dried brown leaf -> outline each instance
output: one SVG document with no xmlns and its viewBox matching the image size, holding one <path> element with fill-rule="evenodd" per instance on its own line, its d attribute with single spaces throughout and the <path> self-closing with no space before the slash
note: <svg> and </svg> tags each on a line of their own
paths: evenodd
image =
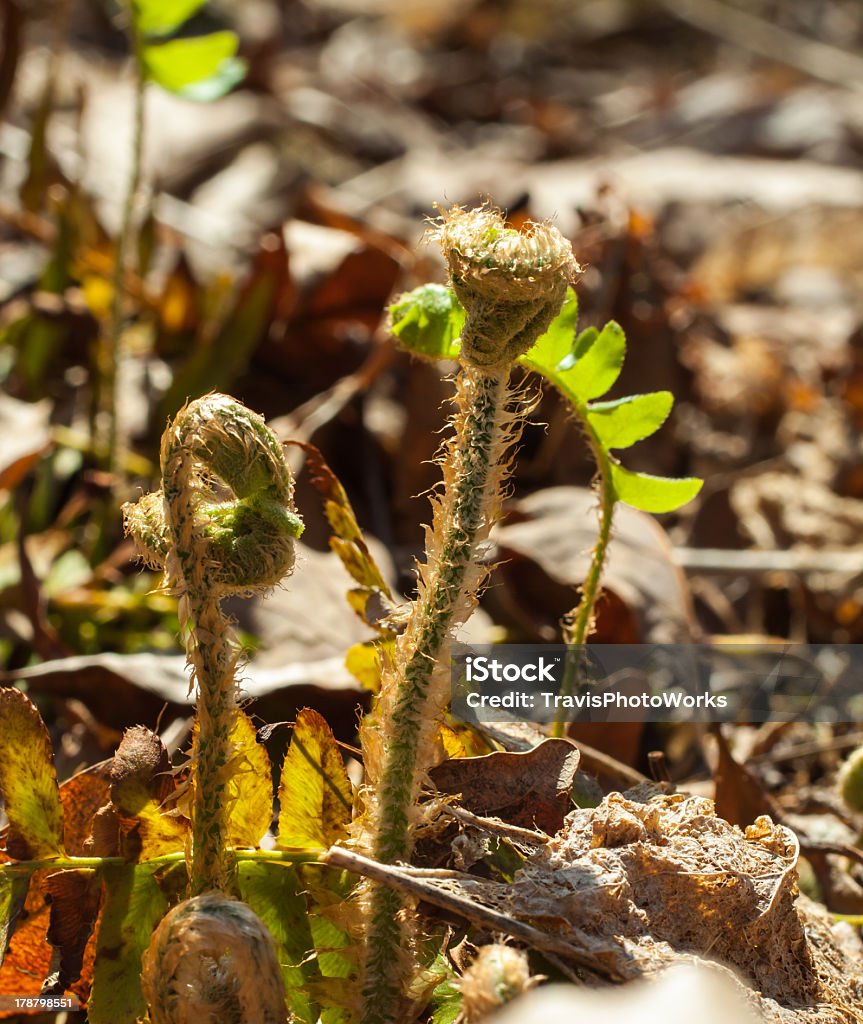
<svg viewBox="0 0 863 1024">
<path fill-rule="evenodd" d="M 558 831 L 571 804 L 569 794 L 579 763 L 579 752 L 576 745 L 565 739 L 547 739 L 531 750 L 522 753 L 496 752 L 479 757 L 450 759 L 430 770 L 430 778 L 441 792 L 460 795 L 460 803 L 471 812 L 481 815 L 492 814 L 514 824 L 529 828 L 539 827 L 549 834 Z"/>
</svg>

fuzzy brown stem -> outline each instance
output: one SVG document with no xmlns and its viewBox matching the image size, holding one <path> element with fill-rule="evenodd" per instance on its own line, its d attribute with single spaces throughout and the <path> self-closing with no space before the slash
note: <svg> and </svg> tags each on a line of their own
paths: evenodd
<svg viewBox="0 0 863 1024">
<path fill-rule="evenodd" d="M 168 560 L 176 563 L 170 575 L 182 580 L 184 588 L 179 607 L 181 626 L 187 637 L 187 649 L 199 691 L 194 798 L 191 891 L 194 896 L 214 888 L 225 892 L 230 888 L 231 862 L 227 854 L 227 826 L 225 810 L 225 772 L 231 749 L 230 737 L 236 710 L 236 684 L 234 678 L 237 654 L 232 635 L 207 579 L 208 553 L 202 546 L 202 534 L 197 518 L 199 491 L 195 461 L 184 434 L 175 424 L 175 429 L 167 431 L 163 440 L 162 462 L 167 520 L 174 544 Z"/>
</svg>

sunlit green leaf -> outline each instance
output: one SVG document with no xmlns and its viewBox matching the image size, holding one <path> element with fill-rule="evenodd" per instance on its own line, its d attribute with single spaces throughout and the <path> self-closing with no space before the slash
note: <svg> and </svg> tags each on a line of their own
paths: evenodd
<svg viewBox="0 0 863 1024">
<path fill-rule="evenodd" d="M 146 36 L 162 36 L 171 34 L 189 19 L 204 4 L 206 0 L 133 0 L 133 16 L 139 33 Z"/>
<path fill-rule="evenodd" d="M 244 77 L 245 64 L 235 57 L 239 42 L 238 37 L 231 31 L 220 31 L 203 36 L 177 39 L 142 47 L 142 60 L 148 78 L 168 91 L 196 101 L 205 102 L 215 99 L 227 92 Z"/>
<path fill-rule="evenodd" d="M 666 420 L 673 406 L 673 395 L 667 391 L 625 397 L 616 401 L 590 404 L 587 409 L 587 418 L 606 450 L 624 449 L 655 433 Z"/>
<path fill-rule="evenodd" d="M 301 1024 L 316 1024 L 319 1014 L 305 993 L 309 980 L 319 975 L 316 963 L 308 958 L 313 946 L 305 899 L 302 895 L 296 872 L 291 866 L 275 863 L 240 861 L 238 865 L 238 878 L 240 894 L 263 922 L 275 941 L 287 995 L 287 1003 L 292 1015 L 291 1019 Z"/>
<path fill-rule="evenodd" d="M 588 400 L 604 395 L 616 381 L 622 367 L 626 349 L 625 335 L 617 323 L 611 321 L 600 331 L 590 327 L 574 338 L 577 310 L 574 293 L 571 288 L 561 312 L 549 329 L 528 352 L 519 359 L 521 363 L 538 372 L 557 387 L 576 408 L 581 408 Z"/>
<path fill-rule="evenodd" d="M 615 493 L 618 499 L 645 512 L 662 513 L 676 510 L 692 499 L 701 489 L 703 481 L 696 478 L 673 479 L 629 471 L 618 464 L 612 463 L 612 480 Z"/>
<path fill-rule="evenodd" d="M 462 1019 L 463 1005 L 463 998 L 457 983 L 457 977 L 448 962 L 442 954 L 438 954 L 430 970 L 439 975 L 441 979 L 433 991 L 429 1005 L 431 1012 L 430 1024 L 455 1024 Z"/>
<path fill-rule="evenodd" d="M 572 354 L 578 315 L 578 303 L 575 291 L 570 286 L 567 290 L 566 297 L 560 312 L 548 329 L 521 360 L 525 364 L 547 376 L 556 372 L 562 361 Z"/>
<path fill-rule="evenodd" d="M 626 339 L 623 331 L 616 322 L 611 321 L 604 326 L 595 339 L 587 348 L 586 339 L 592 336 L 586 333 L 577 340 L 572 356 L 565 359 L 558 369 L 558 373 L 566 388 L 582 402 L 604 395 L 616 381 L 622 368 L 626 349 Z"/>
<path fill-rule="evenodd" d="M 140 985 L 141 958 L 149 943 L 156 925 L 168 909 L 168 901 L 153 876 L 160 868 L 146 864 L 108 865 L 104 870 L 105 896 L 97 938 L 92 989 L 88 1007 L 89 1024 L 124 1024 L 145 1016 L 146 1008 Z"/>
<path fill-rule="evenodd" d="M 437 284 L 425 284 L 402 296 L 390 307 L 391 327 L 393 333 L 407 350 L 414 354 L 433 359 L 455 359 L 459 349 L 458 339 L 465 321 L 465 312 L 451 288 Z"/>
</svg>

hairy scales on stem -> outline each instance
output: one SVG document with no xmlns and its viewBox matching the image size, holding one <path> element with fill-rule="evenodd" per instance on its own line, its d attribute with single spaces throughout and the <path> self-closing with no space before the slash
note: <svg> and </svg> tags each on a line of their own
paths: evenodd
<svg viewBox="0 0 863 1024">
<path fill-rule="evenodd" d="M 435 501 L 426 562 L 420 572 L 419 591 L 392 663 L 385 667 L 379 698 L 362 731 L 367 779 L 367 810 L 357 837 L 382 862 L 409 858 L 421 778 L 435 759 L 438 718 L 448 698 L 448 643 L 455 627 L 465 621 L 475 606 L 485 571 L 478 563 L 477 554 L 497 516 L 509 453 L 521 428 L 521 416 L 510 407 L 509 375 L 512 362 L 532 345 L 558 312 L 568 285 L 578 268 L 568 243 L 549 225 L 532 225 L 523 233 L 507 228 L 500 212 L 485 207 L 468 212 L 457 207 L 443 215 L 438 233 L 456 291 L 466 313 L 456 388 L 454 434 L 443 452 L 444 495 Z M 398 894 L 373 884 L 368 892 L 362 1024 L 393 1024 L 398 1020 L 405 980 L 410 974 L 411 915 Z"/>
<path fill-rule="evenodd" d="M 192 861 L 190 875 L 191 899 L 179 905 L 160 925 L 145 959 L 143 982 L 154 1024 L 175 1024 L 197 1018 L 212 1000 L 208 987 L 216 973 L 221 980 L 217 1001 L 224 1020 L 274 1022 L 284 1017 L 284 988 L 268 931 L 249 908 L 223 895 L 234 892 L 234 858 L 228 844 L 229 786 L 238 756 L 230 740 L 237 713 L 236 667 L 239 654 L 230 625 L 221 608 L 221 599 L 230 594 L 255 594 L 275 586 L 294 566 L 294 541 L 303 530 L 293 502 L 293 481 L 279 443 L 260 417 L 229 397 L 213 393 L 186 405 L 164 432 L 161 449 L 162 490 L 124 507 L 125 526 L 147 564 L 164 570 L 166 583 L 179 594 L 179 616 L 198 694 L 197 727 L 193 755 Z M 165 965 L 186 948 L 211 952 L 215 967 L 184 974 L 179 960 L 174 973 L 184 978 L 181 998 L 163 984 Z"/>
</svg>

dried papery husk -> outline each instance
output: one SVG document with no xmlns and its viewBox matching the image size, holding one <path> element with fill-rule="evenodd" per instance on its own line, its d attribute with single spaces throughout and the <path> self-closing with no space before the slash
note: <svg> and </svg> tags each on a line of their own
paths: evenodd
<svg viewBox="0 0 863 1024">
<path fill-rule="evenodd" d="M 467 1024 L 475 1024 L 535 985 L 537 981 L 531 979 L 527 955 L 523 951 L 500 943 L 481 947 L 475 959 L 465 971 L 460 982 L 463 1001 L 463 1010 Z"/>
<path fill-rule="evenodd" d="M 177 904 L 161 921 L 143 958 L 142 988 L 148 1005 L 152 1024 L 285 1024 L 287 1016 L 284 985 L 273 941 L 265 926 L 247 905 L 217 893 L 208 893 Z"/>
</svg>

